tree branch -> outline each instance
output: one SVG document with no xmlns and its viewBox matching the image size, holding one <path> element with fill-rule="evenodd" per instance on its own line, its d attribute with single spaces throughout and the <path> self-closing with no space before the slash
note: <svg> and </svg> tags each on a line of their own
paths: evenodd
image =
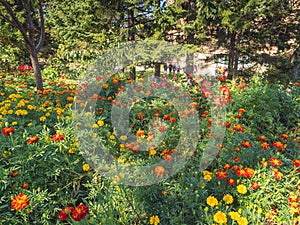
<svg viewBox="0 0 300 225">
<path fill-rule="evenodd" d="M 9 14 L 13 21 L 15 27 L 17 27 L 17 28 L 21 33 L 26 43 L 30 46 L 32 45 L 32 43 L 26 33 L 26 31 L 25 29 L 16 16 L 8 2 L 7 2 L 4 0 L 0 0 L 0 2 L 5 8 L 8 14 Z"/>
<path fill-rule="evenodd" d="M 28 0 L 22 0 L 22 3 L 26 13 L 26 15 L 28 26 L 29 37 L 33 44 L 34 44 L 34 27 L 32 19 L 30 12 L 29 3 L 28 5 Z"/>
<path fill-rule="evenodd" d="M 44 41 L 45 37 L 45 33 L 44 18 L 44 14 L 42 5 L 42 1 L 40 0 L 39 1 L 38 5 L 39 9 L 40 23 L 41 28 L 40 26 L 40 38 L 38 44 L 36 46 L 36 51 L 37 53 L 40 49 Z"/>
</svg>

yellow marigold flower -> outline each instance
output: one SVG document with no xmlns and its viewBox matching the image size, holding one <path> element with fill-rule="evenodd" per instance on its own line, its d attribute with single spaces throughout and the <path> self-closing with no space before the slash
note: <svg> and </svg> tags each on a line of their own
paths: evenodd
<svg viewBox="0 0 300 225">
<path fill-rule="evenodd" d="M 226 224 L 227 222 L 227 218 L 226 214 L 220 211 L 218 211 L 218 212 L 214 214 L 214 221 L 218 223 L 219 224 Z"/>
<path fill-rule="evenodd" d="M 75 152 L 76 151 L 72 148 L 70 148 L 69 151 L 70 154 L 74 154 Z"/>
<path fill-rule="evenodd" d="M 208 175 L 204 175 L 204 179 L 208 181 L 210 181 L 212 178 L 212 176 L 207 174 Z"/>
<path fill-rule="evenodd" d="M 13 110 L 11 109 L 7 111 L 7 114 L 12 115 L 13 114 Z"/>
<path fill-rule="evenodd" d="M 104 125 L 104 121 L 100 120 L 96 123 L 100 126 L 103 126 Z"/>
<path fill-rule="evenodd" d="M 93 126 L 92 127 L 97 129 L 99 127 L 98 124 L 93 124 Z"/>
<path fill-rule="evenodd" d="M 149 151 L 149 155 L 152 156 L 156 154 L 156 150 L 154 149 L 150 149 Z"/>
<path fill-rule="evenodd" d="M 262 208 L 259 208 L 257 212 L 259 213 L 259 214 L 263 212 Z"/>
<path fill-rule="evenodd" d="M 14 121 L 12 122 L 12 126 L 14 126 L 18 124 L 18 122 Z"/>
<path fill-rule="evenodd" d="M 115 139 L 115 136 L 114 135 L 110 135 L 110 139 L 113 140 Z"/>
<path fill-rule="evenodd" d="M 82 167 L 83 171 L 88 171 L 90 169 L 90 165 L 86 163 L 86 165 L 85 163 Z"/>
<path fill-rule="evenodd" d="M 121 140 L 125 141 L 127 138 L 127 136 L 123 135 L 124 136 L 120 136 L 120 140 Z"/>
<path fill-rule="evenodd" d="M 240 214 L 237 212 L 232 211 L 230 212 L 229 213 L 229 214 L 231 218 L 231 219 L 236 221 L 240 218 Z"/>
<path fill-rule="evenodd" d="M 45 121 L 46 119 L 46 117 L 45 116 L 41 116 L 40 119 L 40 121 Z"/>
<path fill-rule="evenodd" d="M 238 193 L 242 194 L 246 194 L 247 193 L 247 189 L 245 185 L 243 184 L 241 184 L 237 186 L 237 189 Z"/>
<path fill-rule="evenodd" d="M 150 218 L 150 222 L 149 220 L 150 224 L 157 225 L 160 223 L 160 220 L 158 216 L 157 215 L 155 216 L 151 216 Z"/>
<path fill-rule="evenodd" d="M 27 127 L 28 126 L 29 127 L 33 125 L 32 123 L 28 123 Z"/>
<path fill-rule="evenodd" d="M 118 162 L 120 163 L 124 163 L 125 160 L 121 158 L 118 158 Z"/>
<path fill-rule="evenodd" d="M 209 206 L 213 207 L 218 205 L 218 200 L 213 196 L 209 196 L 206 201 Z"/>
<path fill-rule="evenodd" d="M 243 217 L 241 217 L 237 220 L 238 224 L 239 225 L 248 225 L 248 221 L 247 218 Z"/>
<path fill-rule="evenodd" d="M 213 173 L 209 171 L 205 170 L 201 173 L 203 173 L 203 175 L 208 175 L 212 176 Z"/>
<path fill-rule="evenodd" d="M 224 200 L 226 204 L 232 204 L 233 203 L 233 199 L 232 195 L 228 194 L 226 194 L 225 196 L 224 194 L 223 200 Z"/>
</svg>

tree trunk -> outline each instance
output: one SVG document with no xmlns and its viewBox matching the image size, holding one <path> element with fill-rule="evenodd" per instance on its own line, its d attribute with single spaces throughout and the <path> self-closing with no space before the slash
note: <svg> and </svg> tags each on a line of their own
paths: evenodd
<svg viewBox="0 0 300 225">
<path fill-rule="evenodd" d="M 135 39 L 135 34 L 133 29 L 134 27 L 134 11 L 131 7 L 131 4 L 129 4 L 127 5 L 128 9 L 128 41 L 134 41 Z M 130 77 L 132 80 L 136 80 L 136 70 L 135 66 L 132 66 L 130 69 Z"/>
<path fill-rule="evenodd" d="M 32 66 L 34 73 L 34 78 L 35 76 L 37 90 L 43 90 L 43 84 L 41 72 L 40 65 L 38 61 L 38 56 L 35 47 L 32 48 L 28 47 L 30 52 L 30 58 Z"/>
<path fill-rule="evenodd" d="M 238 62 L 237 49 L 236 47 L 237 43 L 236 32 L 230 32 L 230 40 L 229 51 L 228 68 L 228 79 L 230 79 L 234 78 L 238 67 Z"/>
<path fill-rule="evenodd" d="M 196 20 L 197 16 L 196 9 L 196 0 L 190 0 L 186 3 L 189 5 L 187 5 L 189 13 L 186 19 L 187 24 L 188 24 Z M 194 55 L 189 53 L 187 54 L 186 63 L 186 72 L 189 77 L 189 79 L 193 79 L 192 78 L 190 75 L 193 73 L 194 67 Z M 187 33 L 187 44 L 195 44 L 195 34 L 193 30 L 189 30 L 188 28 Z"/>
<path fill-rule="evenodd" d="M 155 63 L 155 71 L 154 76 L 156 77 L 160 77 L 160 68 L 161 64 L 159 63 Z"/>
</svg>

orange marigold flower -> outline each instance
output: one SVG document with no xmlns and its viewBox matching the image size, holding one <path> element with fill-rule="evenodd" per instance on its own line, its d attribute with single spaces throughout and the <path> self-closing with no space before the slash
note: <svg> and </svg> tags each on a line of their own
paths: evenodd
<svg viewBox="0 0 300 225">
<path fill-rule="evenodd" d="M 164 115 L 163 119 L 166 120 L 170 120 L 170 115 L 166 114 L 167 115 Z"/>
<path fill-rule="evenodd" d="M 270 162 L 272 166 L 281 166 L 282 164 L 283 163 L 279 160 L 275 158 L 270 158 L 269 161 Z"/>
<path fill-rule="evenodd" d="M 38 142 L 39 138 L 38 136 L 32 136 L 32 138 L 31 136 L 27 142 L 29 144 L 35 143 Z"/>
<path fill-rule="evenodd" d="M 283 134 L 282 133 L 281 138 L 286 139 L 290 138 L 289 137 L 287 134 Z"/>
<path fill-rule="evenodd" d="M 75 221 L 79 221 L 83 219 L 89 214 L 89 210 L 88 206 L 87 206 L 82 203 L 76 207 L 75 210 L 71 211 L 72 220 L 73 218 Z"/>
<path fill-rule="evenodd" d="M 172 123 L 176 122 L 176 118 L 170 118 L 170 122 Z"/>
<path fill-rule="evenodd" d="M 252 144 L 250 142 L 246 141 L 242 141 L 242 146 L 245 148 L 252 147 Z"/>
<path fill-rule="evenodd" d="M 247 111 L 245 109 L 241 108 L 238 110 L 240 113 L 245 113 Z"/>
<path fill-rule="evenodd" d="M 237 113 L 236 118 L 241 119 L 243 117 L 242 114 L 238 114 Z"/>
<path fill-rule="evenodd" d="M 157 177 L 162 178 L 165 170 L 164 167 L 160 166 L 156 166 L 155 169 L 155 173 Z"/>
<path fill-rule="evenodd" d="M 10 176 L 12 177 L 16 177 L 20 174 L 19 173 L 18 171 L 15 171 L 11 172 Z"/>
<path fill-rule="evenodd" d="M 262 142 L 264 142 L 266 139 L 266 137 L 262 135 L 263 136 L 261 136 L 257 139 Z"/>
<path fill-rule="evenodd" d="M 227 180 L 227 182 L 230 186 L 234 186 L 236 182 L 234 179 L 230 178 Z"/>
<path fill-rule="evenodd" d="M 226 170 L 230 169 L 231 165 L 230 167 L 230 164 L 226 163 L 223 168 Z"/>
<path fill-rule="evenodd" d="M 255 170 L 251 168 L 248 168 L 248 167 L 244 169 L 246 173 L 246 178 L 250 178 L 254 176 Z"/>
<path fill-rule="evenodd" d="M 139 129 L 136 133 L 136 136 L 143 137 L 145 136 L 144 131 Z"/>
<path fill-rule="evenodd" d="M 21 187 L 23 188 L 21 189 L 28 189 L 29 188 L 29 184 L 27 183 L 23 183 Z"/>
<path fill-rule="evenodd" d="M 260 188 L 259 184 L 256 182 L 252 182 L 252 188 L 254 191 L 259 188 Z"/>
<path fill-rule="evenodd" d="M 233 130 L 235 130 L 239 132 L 244 133 L 244 127 L 240 125 L 236 124 L 234 124 Z"/>
<path fill-rule="evenodd" d="M 19 194 L 12 199 L 11 204 L 11 208 L 14 210 L 21 210 L 27 207 L 29 203 L 29 199 L 28 199 L 27 195 L 26 195 L 22 193 Z"/>
<path fill-rule="evenodd" d="M 296 159 L 295 159 L 293 161 L 292 159 L 292 163 L 297 167 L 300 167 L 300 160 Z"/>
<path fill-rule="evenodd" d="M 266 142 L 262 142 L 264 143 L 261 143 L 261 148 L 265 150 L 271 149 L 270 148 L 270 144 Z"/>
<path fill-rule="evenodd" d="M 55 142 L 60 142 L 58 141 L 64 140 L 64 136 L 61 134 L 55 134 L 52 136 L 52 140 Z"/>
<path fill-rule="evenodd" d="M 6 136 L 9 136 L 14 133 L 15 129 L 16 128 L 9 127 L 5 127 L 7 128 L 2 128 L 2 134 Z"/>
<path fill-rule="evenodd" d="M 240 158 L 238 157 L 234 157 L 233 160 L 233 162 L 237 163 L 238 161 L 239 163 Z"/>
<path fill-rule="evenodd" d="M 274 142 L 273 145 L 273 147 L 275 147 L 279 149 L 279 150 L 283 150 L 284 146 L 285 148 L 284 144 L 278 141 L 279 142 Z"/>
<path fill-rule="evenodd" d="M 226 171 L 222 170 L 218 170 L 218 173 L 216 175 L 217 178 L 224 180 L 226 179 L 228 175 Z"/>
<path fill-rule="evenodd" d="M 280 180 L 284 177 L 283 173 L 282 173 L 278 171 L 276 172 L 274 172 L 274 178 L 278 180 Z"/>
<path fill-rule="evenodd" d="M 260 163 L 261 166 L 263 166 L 267 167 L 268 166 L 268 162 L 264 160 L 261 160 Z"/>
</svg>

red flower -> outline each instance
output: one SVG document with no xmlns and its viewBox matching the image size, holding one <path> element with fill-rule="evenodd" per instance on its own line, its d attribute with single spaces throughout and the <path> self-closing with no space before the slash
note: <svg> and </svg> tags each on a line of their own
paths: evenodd
<svg viewBox="0 0 300 225">
<path fill-rule="evenodd" d="M 230 95 L 230 91 L 228 87 L 226 86 L 221 86 L 220 89 L 221 94 L 225 95 L 224 96 L 224 98 L 222 102 L 220 103 L 224 102 L 223 103 L 229 102 L 231 99 Z"/>
<path fill-rule="evenodd" d="M 273 166 L 281 166 L 282 164 L 283 163 L 279 160 L 275 158 L 270 158 L 269 161 L 272 165 Z"/>
<path fill-rule="evenodd" d="M 23 72 L 25 71 L 26 67 L 25 65 L 21 65 L 20 67 L 19 65 L 19 70 Z"/>
<path fill-rule="evenodd" d="M 159 131 L 161 132 L 165 132 L 166 131 L 166 127 L 162 125 L 159 127 Z"/>
<path fill-rule="evenodd" d="M 284 144 L 283 144 L 280 142 L 274 142 L 273 145 L 273 147 L 275 147 L 279 149 L 279 150 L 283 150 L 284 146 L 285 148 Z"/>
<path fill-rule="evenodd" d="M 60 142 L 58 141 L 64 140 L 64 136 L 61 134 L 55 134 L 52 136 L 52 140 L 55 142 Z"/>
<path fill-rule="evenodd" d="M 27 71 L 30 72 L 32 69 L 32 67 L 28 65 L 27 67 Z"/>
<path fill-rule="evenodd" d="M 270 148 L 270 144 L 266 143 L 268 142 L 264 142 L 261 144 L 261 148 L 265 150 L 271 149 Z"/>
<path fill-rule="evenodd" d="M 244 133 L 244 127 L 238 124 L 234 124 L 234 126 L 233 130 L 235 130 L 239 132 Z"/>
<path fill-rule="evenodd" d="M 60 213 L 59 217 L 60 221 L 63 221 L 68 219 L 70 214 L 75 211 L 74 207 L 70 206 L 67 206 L 67 207 L 63 209 Z"/>
<path fill-rule="evenodd" d="M 247 141 L 243 141 L 242 144 L 243 147 L 245 148 L 252 147 L 252 144 L 251 143 Z"/>
<path fill-rule="evenodd" d="M 231 127 L 231 123 L 227 122 L 226 121 L 225 126 L 226 128 L 230 128 Z"/>
<path fill-rule="evenodd" d="M 211 96 L 212 92 L 209 90 L 205 88 L 202 88 L 202 94 L 204 98 L 209 98 Z"/>
<path fill-rule="evenodd" d="M 163 119 L 166 121 L 166 120 L 170 120 L 170 115 L 166 114 L 168 115 L 164 115 Z"/>
<path fill-rule="evenodd" d="M 250 178 L 254 176 L 254 170 L 250 168 L 241 169 L 239 168 L 236 172 L 238 176 L 243 177 Z"/>
<path fill-rule="evenodd" d="M 237 113 L 236 118 L 241 119 L 242 118 L 242 114 L 238 114 Z"/>
<path fill-rule="evenodd" d="M 75 210 L 71 211 L 72 220 L 73 218 L 75 221 L 79 221 L 85 218 L 88 213 L 89 213 L 89 209 L 88 206 L 85 205 L 81 203 L 81 204 L 76 207 Z"/>
<path fill-rule="evenodd" d="M 14 171 L 10 174 L 11 178 L 12 176 L 13 178 L 18 176 L 19 174 L 19 172 L 18 171 Z"/>
<path fill-rule="evenodd" d="M 260 160 L 260 165 L 263 166 L 267 167 L 268 166 L 268 162 L 267 162 L 263 160 L 261 162 Z"/>
<path fill-rule="evenodd" d="M 264 142 L 266 139 L 266 137 L 262 135 L 263 136 L 261 136 L 257 139 L 262 142 Z"/>
<path fill-rule="evenodd" d="M 227 180 L 227 182 L 230 186 L 234 186 L 236 182 L 234 179 L 230 178 Z"/>
<path fill-rule="evenodd" d="M 230 167 L 230 164 L 226 163 L 223 168 L 226 170 L 230 169 L 231 165 Z"/>
<path fill-rule="evenodd" d="M 274 174 L 274 178 L 278 180 L 280 180 L 284 177 L 283 173 L 279 172 L 277 169 L 273 169 Z"/>
<path fill-rule="evenodd" d="M 29 203 L 29 199 L 28 198 L 25 194 L 21 193 L 19 194 L 12 199 L 11 204 L 11 208 L 14 210 L 21 210 L 27 207 Z"/>
<path fill-rule="evenodd" d="M 217 178 L 224 180 L 226 179 L 228 175 L 226 171 L 220 170 L 218 170 L 218 173 L 216 175 Z"/>
<path fill-rule="evenodd" d="M 241 108 L 238 110 L 240 113 L 245 113 L 247 111 L 245 109 Z"/>
<path fill-rule="evenodd" d="M 26 142 L 29 144 L 35 143 L 38 142 L 39 138 L 38 136 L 33 136 Z"/>
<path fill-rule="evenodd" d="M 172 123 L 176 122 L 176 118 L 170 118 L 170 122 Z"/>
<path fill-rule="evenodd" d="M 226 80 L 226 77 L 227 76 L 223 75 L 219 77 L 219 81 L 222 82 Z"/>
<path fill-rule="evenodd" d="M 296 159 L 295 159 L 293 161 L 292 159 L 292 163 L 297 167 L 300 167 L 300 160 Z"/>
<path fill-rule="evenodd" d="M 6 136 L 9 136 L 14 133 L 15 129 L 16 128 L 9 127 L 5 127 L 7 128 L 2 128 L 2 134 Z"/>
<path fill-rule="evenodd" d="M 29 188 L 29 184 L 27 183 L 23 183 L 21 187 L 23 188 L 21 189 L 28 189 Z"/>
<path fill-rule="evenodd" d="M 254 191 L 259 188 L 260 188 L 260 187 L 257 182 L 252 182 L 252 188 Z"/>
</svg>

